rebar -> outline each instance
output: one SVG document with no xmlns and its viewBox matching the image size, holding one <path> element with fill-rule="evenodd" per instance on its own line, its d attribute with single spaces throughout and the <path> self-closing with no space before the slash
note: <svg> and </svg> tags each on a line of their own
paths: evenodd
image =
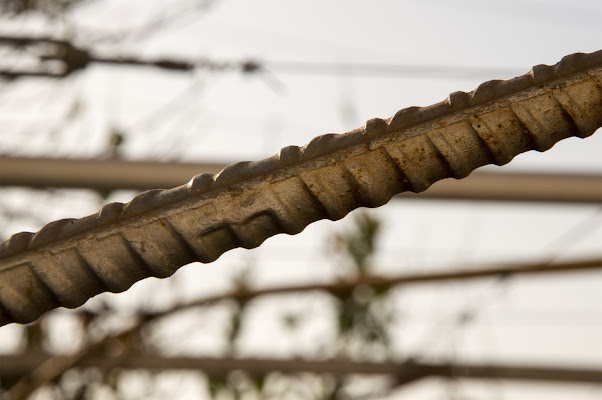
<svg viewBox="0 0 602 400">
<path fill-rule="evenodd" d="M 527 74 L 505 81 L 495 80 L 486 82 L 470 93 L 454 92 L 445 101 L 426 107 L 412 107 L 401 110 L 392 119 L 370 119 L 363 127 L 341 135 L 329 134 L 317 137 L 304 147 L 288 146 L 277 155 L 257 162 L 242 162 L 228 166 L 216 175 L 204 174 L 196 176 L 187 184 L 170 190 L 152 190 L 140 194 L 126 204 L 110 203 L 97 213 L 80 219 L 65 219 L 51 222 L 36 233 L 18 232 L 0 246 L 0 324 L 31 322 L 48 310 L 58 307 L 76 308 L 100 292 L 123 292 L 137 281 L 152 276 L 165 279 L 183 265 L 196 261 L 208 263 L 234 247 L 255 248 L 269 237 L 280 233 L 297 234 L 316 219 L 338 220 L 357 207 L 378 207 L 388 202 L 392 196 L 404 191 L 422 192 L 438 180 L 450 177 L 461 179 L 484 164 L 504 165 L 518 154 L 530 150 L 545 151 L 560 140 L 574 136 L 584 138 L 594 133 L 602 124 L 602 51 L 589 54 L 575 54 L 565 57 L 555 66 L 538 65 Z"/>
</svg>

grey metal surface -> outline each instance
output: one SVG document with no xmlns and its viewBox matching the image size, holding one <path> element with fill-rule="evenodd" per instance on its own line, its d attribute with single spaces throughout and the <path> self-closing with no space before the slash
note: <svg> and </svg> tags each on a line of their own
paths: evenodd
<svg viewBox="0 0 602 400">
<path fill-rule="evenodd" d="M 183 265 L 195 261 L 210 262 L 234 247 L 255 248 L 267 238 L 279 233 L 297 234 L 314 221 L 326 218 L 336 221 L 358 206 L 377 207 L 386 203 L 396 194 L 405 191 L 422 192 L 438 180 L 449 177 L 460 179 L 484 164 L 504 165 L 518 154 L 530 150 L 545 151 L 562 139 L 573 136 L 588 137 L 602 125 L 602 51 L 590 54 L 572 54 L 553 66 L 536 66 L 528 74 L 506 81 L 488 81 L 470 93 L 454 92 L 444 101 L 428 107 L 412 107 L 399 111 L 392 119 L 371 119 L 363 127 L 342 135 L 330 134 L 318 137 L 302 148 L 294 146 L 283 148 L 278 155 L 256 162 L 243 162 L 231 165 L 216 175 L 205 174 L 194 177 L 188 184 L 169 190 L 153 190 L 140 194 L 127 204 L 115 203 L 106 205 L 96 214 L 80 219 L 69 219 L 52 222 L 36 233 L 21 232 L 0 245 L 0 325 L 14 322 L 25 323 L 33 321 L 46 311 L 60 306 L 75 308 L 102 291 L 120 292 L 126 290 L 135 282 L 150 276 L 166 278 Z"/>
</svg>

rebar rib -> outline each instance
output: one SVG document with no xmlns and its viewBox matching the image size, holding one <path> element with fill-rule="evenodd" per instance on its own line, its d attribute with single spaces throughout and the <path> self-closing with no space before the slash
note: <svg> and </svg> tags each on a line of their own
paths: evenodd
<svg viewBox="0 0 602 400">
<path fill-rule="evenodd" d="M 0 326 L 12 322 L 29 323 L 46 311 L 58 307 L 77 307 L 99 292 L 124 292 L 136 281 L 152 276 L 162 278 L 170 276 L 181 266 L 194 261 L 209 263 L 234 247 L 255 248 L 270 236 L 280 233 L 297 234 L 314 221 L 326 218 L 336 221 L 358 206 L 379 207 L 402 191 L 422 192 L 438 180 L 449 177 L 460 179 L 484 164 L 503 165 L 520 153 L 530 150 L 545 151 L 562 139 L 573 136 L 588 137 L 602 125 L 602 51 L 590 54 L 572 54 L 553 66 L 538 65 L 527 74 L 510 80 L 486 82 L 470 93 L 454 92 L 445 101 L 426 107 L 412 107 L 401 110 L 389 120 L 371 119 L 363 127 L 342 135 L 329 134 L 315 138 L 305 147 L 288 146 L 282 149 L 279 154 L 259 162 L 243 162 L 231 165 L 216 175 L 205 174 L 196 176 L 186 185 L 168 190 L 152 190 L 136 196 L 128 204 L 114 203 L 106 205 L 96 214 L 80 219 L 68 219 L 51 222 L 36 233 L 18 232 L 0 246 Z"/>
</svg>

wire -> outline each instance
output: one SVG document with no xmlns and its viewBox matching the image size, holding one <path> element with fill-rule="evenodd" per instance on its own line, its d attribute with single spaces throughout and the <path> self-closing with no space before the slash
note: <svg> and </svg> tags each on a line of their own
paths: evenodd
<svg viewBox="0 0 602 400">
<path fill-rule="evenodd" d="M 580 222 L 567 230 L 553 240 L 544 247 L 544 253 L 549 253 L 548 262 L 553 262 L 561 258 L 563 254 L 570 250 L 570 248 L 574 246 L 586 237 L 597 230 L 602 226 L 599 220 L 602 215 L 602 207 L 598 207 L 591 215 L 589 215 Z"/>
<path fill-rule="evenodd" d="M 0 36 L 0 44 L 16 47 L 25 47 L 40 44 L 52 45 L 46 53 L 38 56 L 41 62 L 50 61 L 61 61 L 64 67 L 63 72 L 41 71 L 22 71 L 0 70 L 0 76 L 13 79 L 22 76 L 45 76 L 58 78 L 67 76 L 73 72 L 87 67 L 91 63 L 103 63 L 107 64 L 156 67 L 161 69 L 186 72 L 198 69 L 204 69 L 212 71 L 235 72 L 246 74 L 269 71 L 287 74 L 318 75 L 349 75 L 375 77 L 390 77 L 434 79 L 488 79 L 494 76 L 504 77 L 515 76 L 522 72 L 513 68 L 431 65 L 374 64 L 364 63 L 307 61 L 259 61 L 250 59 L 239 61 L 217 61 L 206 58 L 201 60 L 164 58 L 150 60 L 131 55 L 111 56 L 98 56 L 90 49 L 80 48 L 67 41 L 44 37 L 22 37 Z"/>
<path fill-rule="evenodd" d="M 402 77 L 444 79 L 473 79 L 490 78 L 495 75 L 505 77 L 522 73 L 518 68 L 475 67 L 433 65 L 387 64 L 370 64 L 366 63 L 328 62 L 282 61 L 265 61 L 264 65 L 275 71 L 282 73 L 310 75 L 349 75 L 379 77 Z"/>
</svg>

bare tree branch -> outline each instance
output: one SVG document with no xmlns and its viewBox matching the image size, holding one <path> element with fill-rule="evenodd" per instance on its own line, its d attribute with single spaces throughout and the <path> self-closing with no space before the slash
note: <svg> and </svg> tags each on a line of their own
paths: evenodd
<svg viewBox="0 0 602 400">
<path fill-rule="evenodd" d="M 367 286 L 379 291 L 384 291 L 394 287 L 424 283 L 449 283 L 453 282 L 494 277 L 507 279 L 514 276 L 572 272 L 589 270 L 602 268 L 602 259 L 590 259 L 586 260 L 557 263 L 541 263 L 519 264 L 480 269 L 465 269 L 413 274 L 406 274 L 392 277 L 366 276 L 355 279 L 328 283 L 320 283 L 304 284 L 258 289 L 240 289 L 227 293 L 210 296 L 184 304 L 177 305 L 165 311 L 157 313 L 146 313 L 142 314 L 145 323 L 181 311 L 196 307 L 211 305 L 224 301 L 233 300 L 245 302 L 258 297 L 299 292 L 304 293 L 308 292 L 319 291 L 337 294 L 349 292 L 359 286 Z"/>
<path fill-rule="evenodd" d="M 401 285 L 434 282 L 440 283 L 489 277 L 501 277 L 505 278 L 516 275 L 567 272 L 602 268 L 602 259 L 589 260 L 552 264 L 526 264 L 484 269 L 471 269 L 389 277 L 365 276 L 353 280 L 322 284 L 295 285 L 253 290 L 237 290 L 227 293 L 208 297 L 184 304 L 180 304 L 162 312 L 140 314 L 140 319 L 136 324 L 125 331 L 115 336 L 110 336 L 81 350 L 77 355 L 68 357 L 53 357 L 42 360 L 36 364 L 39 368 L 31 368 L 31 374 L 19 381 L 11 391 L 11 400 L 24 399 L 36 389 L 59 377 L 66 371 L 74 366 L 95 364 L 88 359 L 96 357 L 105 347 L 108 343 L 139 335 L 140 330 L 149 324 L 174 313 L 196 307 L 212 305 L 219 302 L 231 300 L 246 301 L 262 296 L 284 294 L 298 292 L 325 291 L 331 293 L 342 293 L 350 291 L 359 286 L 364 285 L 380 290 L 384 290 Z M 120 366 L 121 359 L 115 359 L 111 365 Z M 2 366 L 7 367 L 6 359 L 2 358 Z M 403 379 L 407 380 L 411 377 L 406 375 Z"/>
</svg>

